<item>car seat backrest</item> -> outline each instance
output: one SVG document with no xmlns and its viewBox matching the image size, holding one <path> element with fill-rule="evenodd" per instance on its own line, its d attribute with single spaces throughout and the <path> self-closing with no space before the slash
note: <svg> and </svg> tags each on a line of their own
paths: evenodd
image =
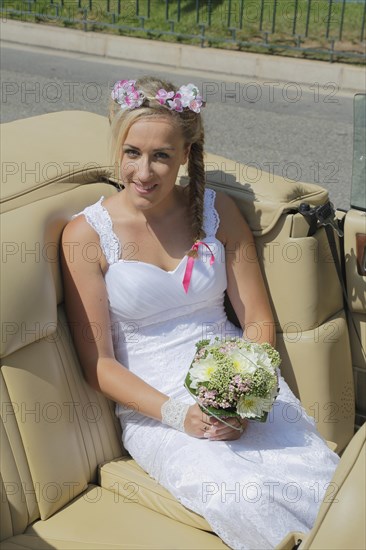
<svg viewBox="0 0 366 550">
<path fill-rule="evenodd" d="M 361 549 L 365 548 L 366 538 L 365 522 L 366 510 L 365 474 L 366 470 L 366 424 L 364 424 L 355 435 L 342 456 L 341 460 L 333 478 L 329 485 L 326 495 L 322 503 L 314 526 L 311 531 L 304 539 L 300 547 L 301 550 L 315 550 L 327 548 L 334 550 L 342 550 L 346 548 Z"/>
<path fill-rule="evenodd" d="M 1 409 L 1 432 L 0 436 L 1 446 L 1 499 L 0 530 L 1 540 L 23 532 L 29 523 L 37 519 L 40 514 L 35 489 L 17 422 L 14 415 L 14 410 L 1 373 L 0 389 Z"/>
<path fill-rule="evenodd" d="M 62 284 L 59 257 L 59 249 L 62 230 L 72 215 L 100 197 L 116 192 L 115 188 L 96 179 L 95 165 L 78 173 L 84 184 L 75 183 L 75 175 L 66 172 L 48 181 L 21 181 L 20 173 L 3 183 L 4 193 L 2 197 L 2 270 L 1 303 L 2 335 L 1 341 L 2 441 L 2 497 L 3 538 L 22 532 L 29 523 L 38 517 L 47 518 L 84 490 L 88 483 L 97 481 L 97 467 L 101 462 L 119 457 L 123 454 L 119 424 L 115 418 L 113 404 L 88 386 L 83 378 L 72 342 L 71 331 L 63 310 Z M 67 141 L 68 133 L 72 136 L 71 117 L 51 117 L 32 118 L 17 126 L 17 135 L 26 141 L 33 136 L 33 161 L 41 165 L 54 159 L 57 166 L 67 166 L 77 154 L 73 149 L 92 129 L 82 124 L 76 140 Z M 11 159 L 21 158 L 22 149 L 17 149 L 12 124 L 10 134 L 3 128 L 7 152 Z M 41 158 L 40 153 L 51 156 Z M 2 156 L 4 163 L 10 158 Z"/>
</svg>

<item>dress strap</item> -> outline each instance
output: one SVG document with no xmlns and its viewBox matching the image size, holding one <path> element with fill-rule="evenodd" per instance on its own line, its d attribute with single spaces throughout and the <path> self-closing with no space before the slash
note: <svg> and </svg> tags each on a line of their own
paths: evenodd
<svg viewBox="0 0 366 550">
<path fill-rule="evenodd" d="M 204 197 L 203 220 L 203 229 L 207 237 L 215 237 L 218 228 L 220 223 L 219 215 L 214 205 L 216 196 L 216 192 L 212 189 L 206 187 Z"/>
<path fill-rule="evenodd" d="M 216 196 L 216 192 L 206 187 L 204 195 L 203 216 L 203 222 L 202 227 L 205 233 L 206 238 L 215 237 L 220 221 L 219 215 L 214 205 Z M 195 260 L 197 257 L 199 247 L 206 247 L 210 253 L 210 265 L 212 266 L 215 260 L 214 254 L 209 245 L 203 241 L 196 241 L 191 248 L 189 253 L 183 280 L 183 286 L 186 293 L 188 292 L 193 270 Z"/>
<path fill-rule="evenodd" d="M 89 224 L 98 234 L 102 251 L 109 265 L 117 262 L 120 257 L 120 243 L 113 230 L 113 226 L 111 218 L 108 211 L 104 207 L 102 204 L 104 197 L 103 195 L 98 202 L 87 207 L 82 211 L 74 216 L 73 217 L 83 214 L 86 220 Z"/>
</svg>

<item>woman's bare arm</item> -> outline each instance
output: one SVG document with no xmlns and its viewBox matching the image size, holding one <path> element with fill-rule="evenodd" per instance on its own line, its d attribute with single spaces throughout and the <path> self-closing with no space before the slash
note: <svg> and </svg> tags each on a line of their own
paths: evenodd
<svg viewBox="0 0 366 550">
<path fill-rule="evenodd" d="M 62 235 L 62 261 L 65 301 L 66 311 L 78 356 L 83 369 L 86 380 L 93 388 L 115 401 L 124 405 L 130 405 L 141 413 L 156 419 L 161 419 L 161 407 L 168 397 L 156 390 L 132 373 L 117 361 L 114 354 L 110 324 L 107 292 L 99 260 L 103 257 L 98 237 L 92 228 L 88 226 L 83 216 L 79 216 L 67 225 Z M 86 252 L 91 243 L 99 250 L 98 259 L 94 261 L 89 261 Z"/>
<path fill-rule="evenodd" d="M 77 353 L 87 381 L 92 387 L 114 401 L 154 419 L 161 420 L 161 407 L 168 397 L 145 382 L 117 361 L 114 353 L 106 287 L 100 261 L 104 257 L 100 248 L 99 237 L 86 221 L 83 215 L 73 220 L 65 227 L 62 238 L 62 264 L 66 312 Z M 186 419 L 185 426 L 187 433 L 199 437 L 203 436 L 202 425 L 209 422 L 209 418 L 201 412 L 198 405 L 190 406 Z M 86 253 L 91 244 L 99 251 L 98 260 L 90 261 Z"/>
<path fill-rule="evenodd" d="M 225 194 L 217 193 L 216 205 L 220 218 L 220 226 L 218 236 L 225 244 L 227 277 L 228 279 L 227 292 L 243 331 L 243 336 L 248 339 L 260 343 L 265 341 L 275 346 L 275 325 L 267 293 L 257 258 L 253 235 L 248 225 L 233 200 Z"/>
</svg>

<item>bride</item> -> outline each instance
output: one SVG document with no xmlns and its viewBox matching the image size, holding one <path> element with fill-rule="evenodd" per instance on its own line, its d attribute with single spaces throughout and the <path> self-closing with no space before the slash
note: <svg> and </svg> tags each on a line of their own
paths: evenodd
<svg viewBox="0 0 366 550">
<path fill-rule="evenodd" d="M 204 104 L 196 86 L 189 84 L 178 89 L 171 84 L 151 77 L 117 82 L 113 88 L 110 115 L 114 160 L 123 191 L 89 206 L 67 225 L 63 234 L 63 266 L 66 306 L 78 355 L 87 380 L 91 386 L 116 402 L 116 413 L 121 421 L 124 446 L 141 467 L 166 488 L 185 506 L 205 517 L 217 534 L 233 549 L 272 549 L 290 531 L 306 531 L 311 528 L 328 485 L 339 458 L 330 450 L 284 380 L 280 378 L 280 393 L 265 424 L 232 418 L 224 423 L 203 413 L 183 385 L 198 340 L 238 336 L 275 345 L 274 321 L 258 263 L 241 252 L 254 243 L 251 232 L 231 197 L 206 188 L 203 154 L 204 136 L 201 113 Z M 223 303 L 225 289 L 240 323 L 240 330 L 227 320 Z M 189 183 L 185 188 L 176 185 L 178 169 L 187 162 Z M 83 252 L 91 245 L 98 250 L 98 261 L 90 261 Z M 288 415 L 289 406 L 297 409 L 296 422 Z M 69 257 L 69 241 L 78 243 Z"/>
</svg>

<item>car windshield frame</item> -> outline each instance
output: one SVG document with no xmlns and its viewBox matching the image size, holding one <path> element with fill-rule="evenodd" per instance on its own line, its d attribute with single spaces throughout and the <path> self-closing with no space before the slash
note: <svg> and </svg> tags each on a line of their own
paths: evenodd
<svg viewBox="0 0 366 550">
<path fill-rule="evenodd" d="M 366 211 L 366 93 L 355 94 L 353 103 L 354 113 L 353 151 L 352 175 L 351 192 L 351 208 L 353 208 Z"/>
</svg>

